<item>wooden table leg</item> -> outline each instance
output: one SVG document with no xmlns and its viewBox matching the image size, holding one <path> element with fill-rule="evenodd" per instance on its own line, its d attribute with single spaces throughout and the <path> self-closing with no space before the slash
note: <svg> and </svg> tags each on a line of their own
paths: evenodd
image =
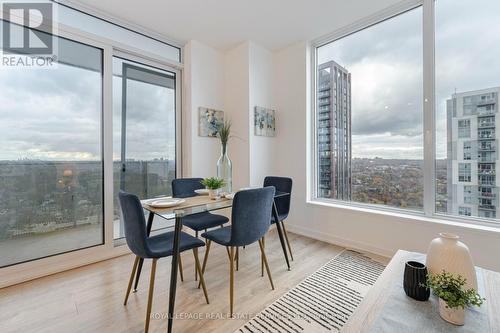
<svg viewBox="0 0 500 333">
<path fill-rule="evenodd" d="M 140 257 L 136 274 L 134 287 L 133 291 L 136 292 L 137 290 L 138 285 L 143 265 L 144 259 Z M 153 212 L 149 212 L 149 214 L 147 224 L 147 235 L 149 238 L 151 231 L 154 218 L 154 214 Z"/>
<path fill-rule="evenodd" d="M 276 223 L 275 223 L 278 233 L 280 241 L 284 255 L 288 269 L 289 271 L 290 269 L 290 265 L 287 251 L 284 237 L 282 228 L 279 222 L 278 213 L 276 205 L 273 199 L 273 216 Z"/>
<path fill-rule="evenodd" d="M 179 242 L 180 244 L 180 237 L 182 225 L 182 217 L 176 216 L 175 221 L 174 240 L 173 245 L 173 249 L 171 269 L 170 287 L 169 296 L 168 322 L 168 333 L 172 333 L 174 314 L 175 300 L 176 296 L 176 292 L 178 269 L 178 261 L 180 253 Z"/>
</svg>

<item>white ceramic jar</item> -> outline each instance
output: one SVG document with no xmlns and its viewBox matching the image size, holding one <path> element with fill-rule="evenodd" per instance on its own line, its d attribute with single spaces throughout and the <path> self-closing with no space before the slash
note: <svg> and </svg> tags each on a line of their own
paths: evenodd
<svg viewBox="0 0 500 333">
<path fill-rule="evenodd" d="M 467 280 L 466 289 L 473 288 L 477 291 L 477 280 L 475 268 L 468 247 L 463 243 L 459 241 L 459 236 L 451 233 L 440 233 L 438 238 L 431 241 L 428 249 L 426 263 L 429 273 L 436 274 L 440 274 L 444 270 L 455 275 L 459 274 Z"/>
</svg>

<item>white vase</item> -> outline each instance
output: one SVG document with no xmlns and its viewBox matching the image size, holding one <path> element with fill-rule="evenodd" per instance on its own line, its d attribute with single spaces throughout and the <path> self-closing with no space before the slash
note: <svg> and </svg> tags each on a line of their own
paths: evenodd
<svg viewBox="0 0 500 333">
<path fill-rule="evenodd" d="M 449 233 L 440 233 L 438 238 L 431 241 L 427 253 L 426 265 L 430 274 L 440 274 L 443 270 L 454 275 L 460 275 L 466 279 L 466 289 L 472 288 L 477 290 L 477 280 L 475 268 L 468 247 L 463 243 L 458 240 L 459 236 Z"/>
<path fill-rule="evenodd" d="M 439 299 L 439 312 L 441 317 L 446 321 L 455 325 L 461 326 L 464 325 L 465 319 L 465 309 L 461 307 L 455 308 L 451 308 L 447 307 L 445 300 Z"/>
<path fill-rule="evenodd" d="M 220 190 L 216 189 L 208 189 L 208 194 L 210 199 L 215 200 L 217 198 L 218 192 Z"/>
</svg>

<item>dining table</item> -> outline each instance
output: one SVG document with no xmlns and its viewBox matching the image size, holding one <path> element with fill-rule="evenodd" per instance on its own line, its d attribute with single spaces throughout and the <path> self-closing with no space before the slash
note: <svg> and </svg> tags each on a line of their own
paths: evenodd
<svg viewBox="0 0 500 333">
<path fill-rule="evenodd" d="M 220 197 L 213 199 L 206 195 L 199 195 L 182 199 L 185 200 L 175 207 L 163 208 L 154 207 L 150 205 L 151 199 L 141 201 L 142 207 L 149 212 L 147 223 L 147 235 L 150 235 L 155 216 L 168 220 L 175 220 L 174 229 L 174 233 L 173 250 L 171 266 L 171 274 L 169 292 L 168 327 L 168 333 L 172 332 L 176 294 L 178 268 L 180 251 L 179 246 L 179 241 L 183 223 L 183 218 L 190 215 L 205 212 L 209 212 L 224 209 L 231 208 L 233 204 L 232 198 Z M 280 223 L 275 223 L 288 270 L 291 269 L 283 231 Z M 274 197 L 272 213 L 275 221 L 279 221 L 276 200 L 290 195 L 290 193 L 276 191 Z M 137 275 L 138 280 L 142 263 L 140 260 Z"/>
</svg>

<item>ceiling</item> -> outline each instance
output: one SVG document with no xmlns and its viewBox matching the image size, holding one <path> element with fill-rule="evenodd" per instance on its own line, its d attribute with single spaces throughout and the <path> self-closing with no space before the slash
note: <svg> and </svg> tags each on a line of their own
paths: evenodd
<svg viewBox="0 0 500 333">
<path fill-rule="evenodd" d="M 277 50 L 299 41 L 310 40 L 319 37 L 400 1 L 399 0 L 240 0 L 79 0 L 73 2 L 82 4 L 116 18 L 124 20 L 182 42 L 194 39 L 221 50 L 227 50 L 246 40 L 251 40 L 271 50 Z"/>
</svg>

